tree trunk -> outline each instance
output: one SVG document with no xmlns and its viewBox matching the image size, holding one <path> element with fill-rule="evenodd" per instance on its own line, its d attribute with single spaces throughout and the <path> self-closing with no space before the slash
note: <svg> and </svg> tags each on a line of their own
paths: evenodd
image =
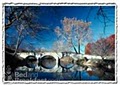
<svg viewBox="0 0 120 85">
<path fill-rule="evenodd" d="M 75 53 L 78 54 L 78 53 L 75 47 L 73 46 Z"/>
<path fill-rule="evenodd" d="M 80 43 L 78 41 L 78 52 L 80 55 Z"/>
<path fill-rule="evenodd" d="M 18 38 L 15 48 L 14 56 L 15 54 L 16 56 L 17 51 L 19 47 L 19 40 L 20 42 L 19 38 Z"/>
<path fill-rule="evenodd" d="M 17 39 L 17 43 L 16 43 L 14 55 L 16 55 L 18 49 L 23 39 L 20 40 L 20 38 L 22 34 L 23 29 L 21 29 L 19 35 Z"/>
<path fill-rule="evenodd" d="M 78 52 L 80 55 L 80 45 L 81 41 L 82 40 L 78 39 Z"/>
<path fill-rule="evenodd" d="M 78 54 L 77 50 L 74 45 L 71 39 L 71 43 L 74 50 L 76 54 Z"/>
</svg>

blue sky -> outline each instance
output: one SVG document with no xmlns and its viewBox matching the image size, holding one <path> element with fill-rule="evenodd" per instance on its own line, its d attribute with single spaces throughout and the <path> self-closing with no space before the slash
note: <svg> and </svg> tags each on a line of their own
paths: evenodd
<svg viewBox="0 0 120 85">
<path fill-rule="evenodd" d="M 99 17 L 99 20 L 97 14 L 99 7 L 100 6 L 42 6 L 41 8 L 40 6 L 40 11 L 37 15 L 37 19 L 36 17 L 37 22 L 38 22 L 47 27 L 48 27 L 49 30 L 45 30 L 38 33 L 38 35 L 40 35 L 43 41 L 38 41 L 33 39 L 28 36 L 24 39 L 24 42 L 32 42 L 34 46 L 34 47 L 41 48 L 45 48 L 49 50 L 51 49 L 53 44 L 57 39 L 56 34 L 55 35 L 54 30 L 56 26 L 60 26 L 61 27 L 62 25 L 60 21 L 63 20 L 64 17 L 71 18 L 75 17 L 76 18 L 81 20 L 86 21 L 86 17 L 88 22 L 89 21 L 92 22 L 90 26 L 90 27 L 92 30 L 93 38 L 95 41 L 99 39 L 100 35 L 103 34 L 104 24 L 103 22 L 102 24 L 100 20 L 104 21 L 102 17 Z M 113 34 L 115 34 L 115 25 L 114 21 L 115 17 L 114 14 L 115 16 L 115 7 L 113 6 L 102 6 L 104 13 L 108 16 L 109 20 L 107 22 L 107 26 L 105 30 L 105 35 L 104 33 L 103 37 L 107 37 Z M 8 33 L 15 32 L 14 30 L 13 32 L 13 28 L 7 31 Z M 21 44 L 20 48 L 21 47 L 22 48 L 25 46 Z M 84 50 L 84 46 L 82 46 L 83 51 Z M 112 21 L 114 22 L 111 22 Z"/>
</svg>

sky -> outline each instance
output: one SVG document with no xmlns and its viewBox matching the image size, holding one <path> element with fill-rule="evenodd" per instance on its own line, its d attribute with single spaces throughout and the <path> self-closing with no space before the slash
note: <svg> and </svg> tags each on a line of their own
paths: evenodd
<svg viewBox="0 0 120 85">
<path fill-rule="evenodd" d="M 102 6 L 104 12 L 107 17 L 106 19 L 107 25 L 105 29 L 105 34 L 103 33 L 104 27 L 104 22 L 103 24 L 104 18 L 100 16 L 100 12 L 98 15 L 99 7 L 100 6 L 40 6 L 39 11 L 36 16 L 37 16 L 36 20 L 43 25 L 49 28 L 47 29 L 49 30 L 45 30 L 38 33 L 39 36 L 37 37 L 41 37 L 41 41 L 38 41 L 33 39 L 28 36 L 25 37 L 24 42 L 30 42 L 32 43 L 34 47 L 39 48 L 44 48 L 50 51 L 54 42 L 57 40 L 57 37 L 55 33 L 54 32 L 55 27 L 58 26 L 62 27 L 61 20 L 65 19 L 64 18 L 64 17 L 71 18 L 75 17 L 76 18 L 79 20 L 81 20 L 91 22 L 90 29 L 92 30 L 92 34 L 94 41 L 94 42 L 99 39 L 101 35 L 105 38 L 113 34 L 115 34 L 115 7 L 113 6 Z M 11 29 L 7 30 L 7 33 L 11 33 L 14 32 L 11 36 L 17 35 L 17 34 L 14 27 L 13 29 L 11 26 Z M 83 49 L 82 53 L 84 53 L 84 50 L 85 46 L 81 46 L 82 51 Z M 21 43 L 20 48 L 24 48 L 24 44 L 22 44 Z M 11 42 L 9 39 L 6 41 Z"/>
</svg>

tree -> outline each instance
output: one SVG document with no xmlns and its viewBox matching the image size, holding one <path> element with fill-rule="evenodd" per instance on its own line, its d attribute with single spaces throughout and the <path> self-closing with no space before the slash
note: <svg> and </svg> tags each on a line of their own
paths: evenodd
<svg viewBox="0 0 120 85">
<path fill-rule="evenodd" d="M 39 7 L 22 6 L 21 6 L 6 6 L 5 9 L 5 39 L 6 37 L 5 41 L 5 45 L 10 47 L 14 49 L 15 51 L 13 55 L 15 55 L 21 44 L 29 43 L 28 44 L 29 47 L 31 43 L 27 42 L 24 42 L 24 40 L 26 37 L 27 36 L 31 37 L 33 39 L 40 40 L 38 41 L 42 40 L 40 39 L 41 37 L 38 38 L 39 34 L 39 31 L 40 33 L 43 29 L 44 30 L 48 28 L 40 24 L 42 23 L 38 22 L 37 21 L 37 13 L 39 13 L 38 10 L 39 12 Z M 14 33 L 9 33 L 10 28 L 11 29 L 14 30 Z M 8 42 L 9 41 L 11 42 Z"/>
<path fill-rule="evenodd" d="M 26 37 L 27 36 L 28 36 L 35 39 L 40 40 L 41 36 L 40 38 L 38 34 L 38 32 L 40 32 L 45 29 L 47 28 L 45 26 L 41 25 L 41 23 L 37 21 L 36 14 L 38 14 L 39 7 L 23 6 L 5 6 L 5 73 L 7 76 L 7 67 L 9 66 L 11 69 L 12 73 L 14 73 L 14 71 L 17 67 L 21 66 L 26 65 L 26 64 L 23 58 L 22 58 L 18 55 L 17 54 L 17 53 L 19 50 L 20 45 L 22 44 L 27 47 L 32 48 L 31 42 L 28 42 L 24 41 Z M 36 37 L 37 35 L 38 37 Z"/>
<path fill-rule="evenodd" d="M 112 11 L 114 8 L 115 10 L 115 6 L 104 7 L 100 6 L 96 14 L 97 19 L 102 23 L 104 24 L 103 29 L 103 34 L 105 35 L 106 34 L 106 30 L 108 26 L 109 26 L 115 22 L 114 19 L 115 15 L 114 14 L 115 11 Z M 110 18 L 113 17 L 113 19 Z M 111 11 L 110 10 L 111 8 Z"/>
<path fill-rule="evenodd" d="M 114 34 L 109 37 L 105 39 L 106 38 L 101 38 L 97 41 L 94 43 L 88 43 L 86 47 L 86 54 L 95 55 L 101 56 L 104 60 L 104 56 L 114 56 L 115 54 L 115 35 Z"/>
<path fill-rule="evenodd" d="M 70 47 L 61 40 L 54 42 L 52 48 L 53 46 L 52 50 L 53 48 L 53 51 L 58 52 L 65 52 L 70 51 Z"/>
<path fill-rule="evenodd" d="M 87 41 L 91 39 L 91 29 L 89 27 L 91 23 L 92 22 L 87 22 L 80 20 L 75 19 L 77 18 L 67 18 L 65 16 L 63 20 L 61 20 L 62 26 L 62 27 L 61 29 L 58 25 L 55 29 L 55 33 L 57 34 L 58 40 L 62 41 L 64 44 L 65 46 L 66 44 L 70 47 L 74 47 L 73 48 L 76 53 L 80 53 L 81 48 L 80 47 L 80 46 L 85 44 L 86 42 Z M 75 48 L 77 47 L 78 49 Z"/>
<path fill-rule="evenodd" d="M 114 17 L 115 19 L 115 6 L 99 6 L 95 8 L 93 6 L 91 7 L 90 7 L 87 13 L 88 13 L 86 17 L 86 21 L 88 21 L 91 16 L 92 13 L 92 16 L 95 9 L 96 11 L 96 12 L 93 18 L 98 20 L 98 24 L 99 23 L 103 24 L 103 34 L 105 35 L 107 32 L 106 28 L 107 30 L 109 28 L 110 30 L 109 25 L 110 27 L 112 23 L 113 25 L 115 21 Z"/>
</svg>

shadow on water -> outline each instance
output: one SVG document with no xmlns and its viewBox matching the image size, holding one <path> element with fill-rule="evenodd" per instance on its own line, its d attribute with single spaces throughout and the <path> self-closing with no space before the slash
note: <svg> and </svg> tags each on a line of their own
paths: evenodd
<svg viewBox="0 0 120 85">
<path fill-rule="evenodd" d="M 64 57 L 66 58 L 61 58 L 60 63 L 61 64 L 57 67 L 61 67 L 62 68 L 62 72 L 47 72 L 39 70 L 40 71 L 35 71 L 35 68 L 29 67 L 24 67 L 27 69 L 31 69 L 29 68 L 34 69 L 30 71 L 28 70 L 23 70 L 23 68 L 20 69 L 15 71 L 15 74 L 11 75 L 13 76 L 13 80 L 17 80 L 15 79 L 22 80 L 27 80 L 25 79 L 31 80 L 29 79 L 34 80 L 77 80 L 75 81 L 80 80 L 82 81 L 87 80 L 96 80 L 94 81 L 101 80 L 110 80 L 114 81 L 115 79 L 115 65 L 114 67 L 115 63 L 114 60 L 105 60 L 103 61 L 99 60 L 95 60 L 87 61 L 87 62 L 84 60 L 79 60 L 75 62 L 72 58 L 68 57 Z M 40 65 L 47 69 L 50 69 L 54 67 L 55 63 L 55 59 L 51 56 L 47 56 L 42 58 L 43 60 Z M 29 57 L 30 58 L 28 62 L 30 61 L 30 63 L 28 64 L 32 64 L 32 60 L 31 59 L 33 58 L 35 61 L 34 57 Z M 28 65 L 30 66 L 32 65 Z M 35 62 L 34 63 L 35 65 Z M 93 64 L 95 65 L 92 65 Z"/>
</svg>

